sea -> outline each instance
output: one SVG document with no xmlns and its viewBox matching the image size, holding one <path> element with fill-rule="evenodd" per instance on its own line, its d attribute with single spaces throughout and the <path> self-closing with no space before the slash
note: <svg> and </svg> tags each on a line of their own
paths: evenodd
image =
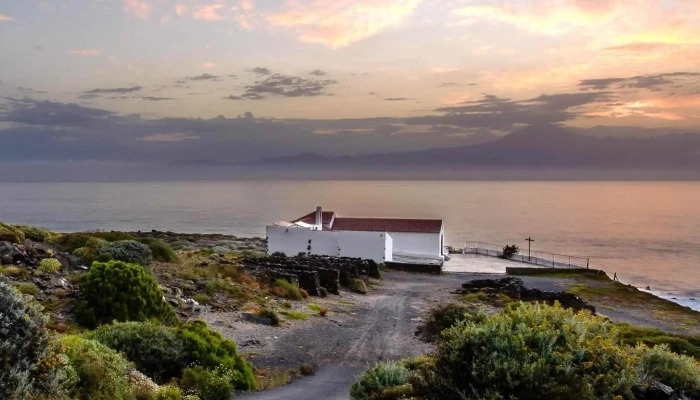
<svg viewBox="0 0 700 400">
<path fill-rule="evenodd" d="M 243 236 L 264 236 L 266 225 L 276 221 L 293 219 L 313 211 L 318 206 L 343 216 L 414 218 L 440 218 L 446 222 L 446 244 L 461 248 L 470 242 L 520 245 L 520 249 L 527 249 L 527 238 L 533 238 L 532 250 L 590 258 L 590 268 L 601 269 L 627 283 L 646 289 L 657 295 L 700 310 L 700 182 L 577 182 L 343 181 L 245 181 L 148 182 L 120 183 L 0 183 L 0 221 L 41 226 L 61 232 L 88 230 L 163 230 L 192 233 L 222 233 Z"/>
</svg>

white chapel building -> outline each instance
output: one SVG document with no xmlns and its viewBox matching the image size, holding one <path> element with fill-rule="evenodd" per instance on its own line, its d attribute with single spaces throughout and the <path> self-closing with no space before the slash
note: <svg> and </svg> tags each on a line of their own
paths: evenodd
<svg viewBox="0 0 700 400">
<path fill-rule="evenodd" d="M 428 219 L 405 219 L 341 217 L 330 211 L 323 211 L 321 207 L 317 207 L 316 211 L 291 221 L 281 221 L 266 227 L 268 250 L 268 254 L 281 252 L 291 257 L 301 253 L 341 257 L 354 257 L 373 260 L 380 263 L 409 259 L 421 259 L 435 261 L 444 261 L 444 228 L 442 220 Z"/>
</svg>

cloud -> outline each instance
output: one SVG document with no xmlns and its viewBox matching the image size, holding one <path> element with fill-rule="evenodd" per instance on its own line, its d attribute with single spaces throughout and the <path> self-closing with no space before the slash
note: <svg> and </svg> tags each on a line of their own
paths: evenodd
<svg viewBox="0 0 700 400">
<path fill-rule="evenodd" d="M 579 27 L 588 27 L 603 24 L 613 17 L 613 13 L 619 0 L 561 0 L 557 1 L 523 0 L 519 2 L 492 2 L 488 4 L 477 4 L 455 9 L 451 12 L 466 23 L 488 22 L 508 24 L 532 33 L 550 35 L 557 35 Z"/>
<path fill-rule="evenodd" d="M 91 93 L 87 94 L 82 94 L 77 97 L 80 99 L 87 100 L 101 97 L 97 94 L 94 94 Z"/>
<path fill-rule="evenodd" d="M 610 51 L 638 52 L 647 52 L 654 51 L 660 49 L 667 48 L 672 45 L 665 43 L 641 42 L 639 43 L 630 43 L 614 46 L 606 47 L 603 49 Z"/>
<path fill-rule="evenodd" d="M 98 56 L 101 54 L 99 50 L 95 49 L 80 49 L 78 50 L 69 50 L 65 51 L 66 54 L 82 56 Z"/>
<path fill-rule="evenodd" d="M 171 17 L 170 15 L 166 15 L 162 17 L 161 16 L 160 22 L 160 26 L 162 27 L 164 26 L 170 21 Z"/>
<path fill-rule="evenodd" d="M 215 4 L 213 5 L 203 6 L 193 12 L 192 18 L 196 20 L 211 21 L 217 21 L 225 19 L 223 16 L 219 15 L 219 10 L 223 8 L 223 4 Z"/>
<path fill-rule="evenodd" d="M 391 98 L 387 98 L 383 99 L 386 101 L 402 101 L 413 100 L 413 98 L 397 97 L 393 97 Z"/>
<path fill-rule="evenodd" d="M 245 10 L 248 11 L 249 11 L 253 10 L 255 6 L 252 0 L 240 0 L 239 3 L 240 7 Z"/>
<path fill-rule="evenodd" d="M 319 76 L 325 76 L 326 74 L 327 73 L 321 70 L 316 69 L 311 72 L 310 71 L 310 75 L 321 77 Z"/>
<path fill-rule="evenodd" d="M 8 110 L 0 114 L 0 121 L 9 122 L 26 125 L 43 126 L 54 126 L 63 127 L 72 126 L 101 125 L 115 115 L 113 112 L 94 108 L 83 107 L 76 104 L 67 104 L 45 100 L 41 101 L 26 99 L 15 99 L 9 98 Z"/>
<path fill-rule="evenodd" d="M 472 86 L 476 86 L 476 83 L 466 83 L 448 82 L 444 82 L 439 85 L 439 87 L 455 87 Z"/>
<path fill-rule="evenodd" d="M 134 87 L 120 88 L 110 88 L 104 89 L 100 88 L 87 91 L 85 93 L 89 94 L 104 93 L 129 93 L 139 91 L 143 89 L 143 87 L 141 86 L 132 86 Z"/>
<path fill-rule="evenodd" d="M 148 19 L 151 11 L 151 5 L 143 1 L 135 0 L 123 0 L 123 8 L 124 12 L 136 18 L 143 19 Z"/>
<path fill-rule="evenodd" d="M 255 67 L 248 71 L 260 75 L 270 75 L 273 73 L 272 72 L 269 68 L 261 67 Z"/>
<path fill-rule="evenodd" d="M 302 2 L 290 2 L 284 11 L 266 16 L 270 25 L 297 29 L 299 41 L 310 43 L 319 43 L 334 49 L 344 47 L 377 34 L 398 25 L 411 15 L 422 0 L 336 0 L 332 1 L 318 0 L 311 0 Z"/>
<path fill-rule="evenodd" d="M 178 16 L 182 16 L 186 11 L 187 9 L 184 5 L 178 4 L 176 5 L 175 6 L 175 11 Z"/>
<path fill-rule="evenodd" d="M 232 95 L 225 97 L 222 99 L 231 100 L 244 100 L 245 98 L 241 96 L 237 96 Z"/>
<path fill-rule="evenodd" d="M 187 80 L 192 81 L 220 81 L 221 79 L 219 76 L 206 73 L 198 76 L 184 78 Z M 184 81 L 178 81 L 175 83 L 184 83 Z"/>
<path fill-rule="evenodd" d="M 35 90 L 31 88 L 25 87 L 20 87 L 22 86 L 18 87 L 17 86 L 17 90 L 26 95 L 39 94 L 46 94 L 49 93 L 45 91 Z"/>
<path fill-rule="evenodd" d="M 175 133 L 159 133 L 143 137 L 137 138 L 136 140 L 148 142 L 181 142 L 191 140 L 195 140 L 200 139 L 200 136 L 196 135 L 189 134 L 184 132 L 179 132 Z"/>
<path fill-rule="evenodd" d="M 266 69 L 265 74 L 266 78 L 251 85 L 245 86 L 246 92 L 240 96 L 245 98 L 258 100 L 264 98 L 269 95 L 284 97 L 312 97 L 331 94 L 326 92 L 326 87 L 339 83 L 335 80 L 327 79 L 308 79 L 296 76 L 285 75 L 276 73 L 267 75 L 272 72 Z"/>
<path fill-rule="evenodd" d="M 447 66 L 436 66 L 431 69 L 431 72 L 436 73 L 443 73 L 454 72 L 459 70 L 459 68 Z"/>
<path fill-rule="evenodd" d="M 0 21 L 13 21 L 13 18 L 10 17 L 4 14 L 0 13 Z"/>
<path fill-rule="evenodd" d="M 165 97 L 144 96 L 142 96 L 140 97 L 140 98 L 146 101 L 163 101 L 176 100 L 175 98 Z"/>
<path fill-rule="evenodd" d="M 202 65 L 203 68 L 211 68 L 216 67 L 217 64 L 212 62 L 204 62 Z"/>
<path fill-rule="evenodd" d="M 581 80 L 578 85 L 583 90 L 602 90 L 612 88 L 630 88 L 639 89 L 660 90 L 660 87 L 667 86 L 684 82 L 688 79 L 692 79 L 700 77 L 700 73 L 690 72 L 673 72 L 671 73 L 666 73 L 637 76 L 622 78 L 616 77 L 612 78 L 592 79 Z"/>
</svg>

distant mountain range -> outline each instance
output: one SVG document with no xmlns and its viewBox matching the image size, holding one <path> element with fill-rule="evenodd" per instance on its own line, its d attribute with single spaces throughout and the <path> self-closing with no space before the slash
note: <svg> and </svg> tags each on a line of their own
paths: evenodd
<svg viewBox="0 0 700 400">
<path fill-rule="evenodd" d="M 252 165 L 281 166 L 368 167 L 377 166 L 400 167 L 404 166 L 450 168 L 476 167 L 493 168 L 634 168 L 662 168 L 675 169 L 700 168 L 700 134 L 680 133 L 654 137 L 621 138 L 599 137 L 581 134 L 574 130 L 547 124 L 528 126 L 502 137 L 474 145 L 406 152 L 349 156 L 326 156 L 315 153 L 305 153 L 288 157 L 270 158 L 257 161 Z"/>
</svg>

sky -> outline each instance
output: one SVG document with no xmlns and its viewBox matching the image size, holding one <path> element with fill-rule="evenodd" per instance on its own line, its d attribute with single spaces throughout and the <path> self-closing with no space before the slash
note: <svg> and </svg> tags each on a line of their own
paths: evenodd
<svg viewBox="0 0 700 400">
<path fill-rule="evenodd" d="M 503 134 L 532 123 L 554 123 L 572 127 L 615 126 L 700 130 L 700 0 L 119 0 L 5 0 L 0 3 L 0 135 L 10 135 L 0 159 L 109 158 L 120 148 L 119 159 L 138 158 L 144 149 L 158 147 L 176 152 L 172 159 L 206 158 L 207 154 L 228 151 L 234 159 L 255 153 L 279 155 L 311 149 L 335 154 L 466 145 L 474 134 Z"/>
</svg>

